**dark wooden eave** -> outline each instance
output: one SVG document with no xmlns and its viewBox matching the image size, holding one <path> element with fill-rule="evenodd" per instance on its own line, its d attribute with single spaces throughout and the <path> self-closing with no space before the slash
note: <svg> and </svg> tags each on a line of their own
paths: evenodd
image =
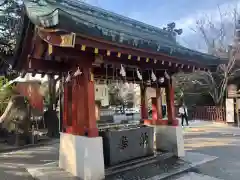
<svg viewBox="0 0 240 180">
<path fill-rule="evenodd" d="M 23 20 L 23 25 L 22 31 L 20 37 L 18 37 L 17 42 L 16 51 L 14 56 L 13 69 L 19 70 L 22 69 L 22 66 L 27 63 L 28 56 L 31 52 L 32 50 L 32 46 L 34 34 L 35 25 L 31 22 L 26 14 L 25 13 Z"/>
<path fill-rule="evenodd" d="M 165 63 L 169 63 L 169 62 L 174 64 L 187 66 L 189 65 L 193 67 L 202 68 L 207 68 L 207 66 L 203 64 L 199 63 L 195 61 L 191 61 L 186 59 L 182 59 L 171 56 L 161 53 L 157 53 L 150 50 L 139 49 L 116 43 L 107 41 L 106 40 L 89 37 L 82 35 L 77 34 L 75 41 L 75 46 L 74 50 L 79 51 L 81 50 L 81 46 L 86 46 L 87 50 L 89 48 L 96 48 L 100 51 L 105 51 L 105 55 L 108 50 L 112 53 L 121 53 L 121 55 L 130 55 L 134 58 L 139 57 L 141 58 L 141 61 L 146 61 L 146 59 L 150 59 L 150 61 L 155 61 L 156 59 L 158 63 L 155 65 L 159 65 L 159 61 L 162 65 L 163 61 Z M 54 45 L 54 49 L 57 46 L 61 46 L 61 33 L 64 34 L 67 32 L 49 32 L 49 30 L 44 31 L 46 30 L 41 29 L 40 32 L 40 37 L 46 42 L 52 45 Z M 71 56 L 69 57 L 76 55 L 71 48 L 67 48 L 63 47 L 60 52 L 59 50 L 59 55 L 62 56 Z"/>
</svg>

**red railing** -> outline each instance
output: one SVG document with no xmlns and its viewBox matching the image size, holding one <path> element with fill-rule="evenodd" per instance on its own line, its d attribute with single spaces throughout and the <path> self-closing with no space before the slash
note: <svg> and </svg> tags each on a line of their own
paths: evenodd
<svg viewBox="0 0 240 180">
<path fill-rule="evenodd" d="M 225 108 L 218 107 L 214 106 L 197 106 L 192 108 L 189 111 L 189 117 L 190 119 L 199 120 L 213 121 L 220 122 L 226 122 L 226 115 Z"/>
</svg>

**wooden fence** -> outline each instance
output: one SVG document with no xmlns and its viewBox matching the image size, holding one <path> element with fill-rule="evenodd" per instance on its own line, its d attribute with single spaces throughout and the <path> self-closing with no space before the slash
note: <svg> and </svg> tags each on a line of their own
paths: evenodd
<svg viewBox="0 0 240 180">
<path fill-rule="evenodd" d="M 225 108 L 218 107 L 214 106 L 195 106 L 197 107 L 189 108 L 189 119 L 198 120 L 214 121 L 219 122 L 226 122 L 226 113 Z"/>
</svg>

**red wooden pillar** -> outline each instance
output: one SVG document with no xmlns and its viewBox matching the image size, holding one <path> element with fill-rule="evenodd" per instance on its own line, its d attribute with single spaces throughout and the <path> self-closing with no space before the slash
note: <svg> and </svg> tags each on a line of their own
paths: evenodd
<svg viewBox="0 0 240 180">
<path fill-rule="evenodd" d="M 91 69 L 87 67 L 85 67 L 84 66 L 82 75 L 75 77 L 76 84 L 73 97 L 74 101 L 73 102 L 73 108 L 76 104 L 76 107 L 73 112 L 73 120 L 76 119 L 73 124 L 73 131 L 75 135 L 94 137 L 98 136 L 98 130 L 96 122 L 95 107 L 95 96 L 94 94 L 95 90 L 94 86 L 94 82 L 91 76 Z"/>
<path fill-rule="evenodd" d="M 86 68 L 83 69 L 83 84 L 85 89 L 84 93 L 85 103 L 85 122 L 87 133 L 89 137 L 97 137 L 98 135 L 98 131 L 96 119 L 95 108 L 95 94 L 94 79 L 93 74 L 91 68 L 86 67 Z"/>
<path fill-rule="evenodd" d="M 72 99 L 73 101 L 72 94 L 72 82 L 68 82 L 64 84 L 64 105 L 63 109 L 64 109 L 63 115 L 64 113 L 63 122 L 63 132 L 70 133 L 74 132 L 73 131 L 72 126 L 73 121 L 72 120 Z"/>
<path fill-rule="evenodd" d="M 157 121 L 158 119 L 158 110 L 157 103 L 157 99 L 158 98 L 154 97 L 152 99 L 151 97 L 152 103 L 152 119 L 153 123 Z"/>
<path fill-rule="evenodd" d="M 74 79 L 73 77 L 71 81 L 72 83 L 72 96 L 71 111 L 72 115 L 71 116 L 73 131 L 72 133 L 76 135 L 78 135 L 79 132 L 78 131 L 76 128 L 78 125 L 78 121 L 77 117 L 78 111 L 78 99 L 75 97 L 77 97 L 79 92 L 78 91 L 78 85 L 76 77 Z"/>
<path fill-rule="evenodd" d="M 146 93 L 147 87 L 143 85 L 140 86 L 141 100 L 141 118 L 142 120 L 147 119 L 148 119 L 148 109 L 147 102 Z"/>
<path fill-rule="evenodd" d="M 94 137 L 98 136 L 98 130 L 96 122 L 95 105 L 95 98 L 94 91 L 95 93 L 94 82 L 91 73 L 91 69 L 86 67 L 83 70 L 83 74 L 76 77 L 72 77 L 72 81 L 65 85 L 64 92 L 64 126 L 65 132 L 70 133 L 76 135 Z M 70 94 L 72 99 L 70 99 Z M 69 84 L 71 84 L 70 88 Z"/>
<path fill-rule="evenodd" d="M 77 88 L 77 94 L 74 98 L 78 101 L 77 108 L 77 117 L 76 128 L 78 132 L 78 135 L 84 136 L 85 134 L 85 106 L 84 95 L 85 92 L 83 78 L 80 74 L 80 76 L 77 76 L 76 79 L 78 85 Z"/>
<path fill-rule="evenodd" d="M 67 84 L 64 84 L 64 88 L 63 97 L 64 95 L 63 99 L 64 103 L 63 108 L 63 127 L 62 131 L 64 132 L 66 131 L 68 115 L 68 97 L 67 99 L 68 95 L 68 88 Z"/>
<path fill-rule="evenodd" d="M 161 124 L 162 120 L 161 122 L 162 118 L 162 110 L 161 95 L 161 90 L 162 89 L 158 88 L 156 90 L 156 97 L 152 98 L 152 118 L 153 122 L 151 123 L 156 124 Z"/>
<path fill-rule="evenodd" d="M 173 125 L 178 125 L 178 121 L 176 120 L 175 113 L 174 97 L 174 89 L 171 83 L 171 82 L 170 80 L 166 88 L 166 94 L 167 108 L 168 120 L 168 124 Z"/>
</svg>

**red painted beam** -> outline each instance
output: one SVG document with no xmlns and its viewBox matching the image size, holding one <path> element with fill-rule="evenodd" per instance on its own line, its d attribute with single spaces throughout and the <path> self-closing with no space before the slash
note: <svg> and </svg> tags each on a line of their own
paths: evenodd
<svg viewBox="0 0 240 180">
<path fill-rule="evenodd" d="M 146 62 L 146 59 L 144 60 L 137 61 L 137 58 L 132 57 L 131 61 L 128 59 L 128 55 L 122 54 L 121 57 L 117 57 L 117 53 L 113 53 L 112 52 L 110 56 L 107 56 L 105 51 L 99 51 L 98 55 L 102 57 L 103 59 L 104 64 L 109 64 L 120 67 L 121 63 L 127 66 L 132 66 L 141 69 L 151 69 L 163 71 L 167 70 L 169 74 L 173 74 L 178 72 L 180 71 L 187 72 L 191 72 L 194 70 L 186 65 L 182 67 L 182 65 L 180 64 L 172 64 L 174 63 L 169 64 L 169 62 L 165 61 L 162 65 L 162 61 L 158 61 L 156 64 L 152 59 L 148 62 Z M 93 52 L 81 51 L 75 48 L 70 48 L 54 47 L 53 50 L 53 55 L 56 56 L 62 57 L 64 59 L 68 59 L 68 61 L 75 61 L 79 60 L 82 64 L 83 63 L 89 62 L 91 58 L 93 62 L 95 58 L 95 54 Z"/>
<path fill-rule="evenodd" d="M 29 71 L 34 72 L 32 71 L 41 72 L 67 72 L 70 68 L 69 64 L 67 63 L 54 61 L 50 60 L 38 59 L 30 57 L 29 58 L 29 63 L 25 65 L 24 69 L 27 71 Z"/>
</svg>

